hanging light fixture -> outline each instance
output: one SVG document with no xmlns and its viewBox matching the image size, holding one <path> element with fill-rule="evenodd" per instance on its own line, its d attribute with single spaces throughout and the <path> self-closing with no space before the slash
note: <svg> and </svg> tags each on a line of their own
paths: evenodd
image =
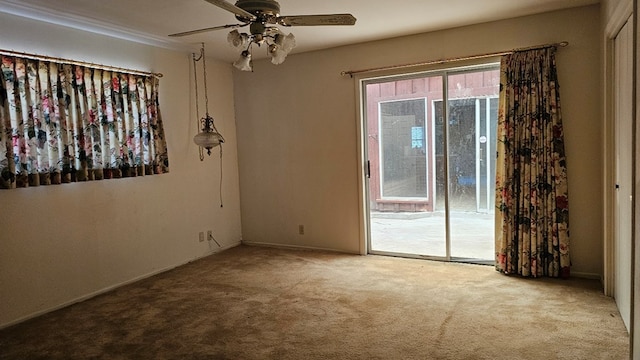
<svg viewBox="0 0 640 360">
<path fill-rule="evenodd" d="M 228 35 L 227 40 L 231 46 L 242 49 L 239 59 L 233 63 L 234 67 L 242 71 L 253 71 L 251 55 L 252 46 L 255 44 L 260 47 L 266 45 L 268 54 L 271 56 L 271 62 L 276 65 L 283 63 L 287 56 L 296 45 L 295 37 L 292 33 L 287 34 L 283 33 L 280 29 L 274 26 L 268 26 L 257 22 L 250 25 L 250 34 L 246 33 L 241 33 L 236 30 L 231 31 Z"/>
<path fill-rule="evenodd" d="M 199 96 L 198 92 L 197 63 L 198 61 L 202 61 L 203 71 L 205 106 L 205 117 L 198 119 L 198 127 L 201 126 L 201 130 L 198 134 L 194 136 L 194 143 L 199 146 L 200 161 L 204 161 L 204 149 L 206 149 L 208 155 L 211 155 L 211 150 L 218 146 L 222 147 L 222 143 L 224 143 L 224 137 L 220 134 L 215 126 L 214 119 L 210 116 L 208 106 L 207 73 L 204 46 L 203 42 L 200 53 L 197 59 L 195 53 L 192 54 L 194 69 L 195 90 L 196 100 L 196 115 L 199 116 Z M 221 147 L 220 152 L 222 158 L 222 149 Z"/>
<path fill-rule="evenodd" d="M 208 115 L 205 118 L 199 119 L 203 126 L 202 130 L 203 131 L 194 136 L 194 141 L 198 146 L 207 150 L 207 154 L 211 156 L 211 149 L 224 143 L 224 137 L 219 133 L 215 127 L 213 118 Z"/>
<path fill-rule="evenodd" d="M 204 149 L 210 157 L 213 148 L 220 146 L 220 181 L 219 185 L 220 207 L 223 208 L 223 186 L 222 145 L 225 141 L 223 136 L 219 132 L 215 126 L 214 119 L 210 116 L 208 106 L 207 72 L 206 65 L 206 60 L 204 46 L 203 42 L 198 58 L 195 53 L 192 54 L 194 74 L 196 105 L 196 117 L 200 115 L 199 106 L 198 81 L 197 72 L 197 62 L 202 60 L 205 104 L 205 116 L 197 120 L 198 128 L 202 126 L 201 131 L 193 137 L 195 144 L 199 146 L 199 155 L 200 161 L 204 161 Z"/>
</svg>

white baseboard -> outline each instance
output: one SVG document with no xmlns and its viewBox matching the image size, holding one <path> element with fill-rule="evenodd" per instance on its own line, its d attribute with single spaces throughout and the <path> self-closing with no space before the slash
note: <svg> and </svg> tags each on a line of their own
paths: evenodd
<svg viewBox="0 0 640 360">
<path fill-rule="evenodd" d="M 361 253 L 355 253 L 337 250 L 336 249 L 317 247 L 308 246 L 292 245 L 272 243 L 262 242 L 247 241 L 243 240 L 242 243 L 243 245 L 252 246 L 257 246 L 277 248 L 290 249 L 323 251 L 338 253 L 358 255 Z"/>
<path fill-rule="evenodd" d="M 212 250 L 199 257 L 174 265 L 145 274 L 123 282 L 109 286 L 91 293 L 84 295 L 63 303 L 46 309 L 35 312 L 25 316 L 0 325 L 0 329 L 6 328 L 53 311 L 55 311 L 80 302 L 85 301 L 94 297 L 116 289 L 156 275 L 168 271 L 209 256 L 229 249 L 240 245 L 269 247 L 304 250 L 326 251 L 337 253 L 353 254 L 357 255 L 360 253 L 350 253 L 334 249 L 317 247 L 281 244 L 271 243 L 246 241 L 242 240 Z M 600 274 L 580 272 L 571 272 L 572 277 L 589 279 L 602 280 L 602 276 Z"/>
<path fill-rule="evenodd" d="M 92 298 L 116 289 L 159 274 L 179 267 L 231 248 L 241 245 L 240 241 L 207 251 L 208 252 L 202 256 L 191 259 L 187 261 L 183 262 L 150 272 L 126 281 L 106 287 L 90 293 L 73 299 L 52 307 L 43 310 L 37 311 L 27 315 L 0 325 L 0 330 L 37 317 L 69 306 Z"/>
<path fill-rule="evenodd" d="M 572 270 L 571 275 L 572 277 L 581 278 L 598 280 L 602 281 L 602 276 L 599 274 L 592 273 L 578 272 L 573 272 Z"/>
<path fill-rule="evenodd" d="M 310 250 L 316 250 L 349 254 L 354 254 L 359 255 L 359 253 L 353 253 L 327 248 L 293 245 L 282 244 L 263 242 L 258 242 L 242 240 L 242 245 L 253 246 L 259 246 L 268 247 L 289 249 Z M 580 278 L 598 280 L 602 281 L 602 277 L 600 274 L 583 272 L 575 272 L 571 271 L 571 276 L 576 278 Z"/>
</svg>

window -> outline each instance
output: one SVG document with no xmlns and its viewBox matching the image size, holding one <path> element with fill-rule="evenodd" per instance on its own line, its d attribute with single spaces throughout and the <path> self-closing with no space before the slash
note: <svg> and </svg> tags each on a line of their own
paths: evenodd
<svg viewBox="0 0 640 360">
<path fill-rule="evenodd" d="M 425 137 L 426 111 L 426 98 L 383 102 L 379 103 L 380 140 L 381 144 L 380 151 L 380 158 L 383 164 L 380 176 L 381 180 L 381 192 L 383 198 L 428 198 L 428 179 L 426 175 L 427 163 Z"/>
<path fill-rule="evenodd" d="M 0 188 L 23 187 L 156 174 L 168 172 L 167 150 L 158 102 L 158 79 L 154 76 L 115 71 L 68 63 L 44 61 L 23 57 L 1 55 L 0 70 Z"/>
</svg>

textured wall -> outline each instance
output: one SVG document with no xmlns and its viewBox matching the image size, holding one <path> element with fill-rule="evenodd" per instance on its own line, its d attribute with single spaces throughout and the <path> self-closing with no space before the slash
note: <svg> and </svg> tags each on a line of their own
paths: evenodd
<svg viewBox="0 0 640 360">
<path fill-rule="evenodd" d="M 340 75 L 341 71 L 479 54 L 566 40 L 571 46 L 559 50 L 557 58 L 565 129 L 571 204 L 571 223 L 573 272 L 594 275 L 602 275 L 602 189 L 600 45 L 600 7 L 596 5 L 585 7 L 345 47 L 291 56 L 281 65 L 275 66 L 265 61 L 257 62 L 253 73 L 234 72 L 242 200 L 243 240 L 301 247 L 326 248 L 355 253 L 361 251 L 364 238 L 359 183 L 363 166 L 359 159 L 359 150 L 356 81 Z M 298 235 L 298 224 L 305 224 L 305 235 Z"/>
<path fill-rule="evenodd" d="M 202 163 L 198 160 L 197 148 L 192 142 L 196 126 L 190 99 L 191 77 L 189 55 L 155 48 L 143 45 L 0 14 L 0 48 L 164 73 L 160 86 L 160 103 L 168 142 L 170 173 L 156 176 L 1 191 L 0 199 L 0 327 L 132 280 L 206 256 L 219 248 L 198 240 L 198 233 L 210 229 L 218 241 L 227 246 L 238 244 L 241 238 L 238 179 L 231 68 L 228 64 L 208 62 L 212 114 L 217 120 L 217 126 L 227 139 L 224 163 L 224 208 L 220 208 L 218 192 L 220 159 L 216 155 Z"/>
</svg>

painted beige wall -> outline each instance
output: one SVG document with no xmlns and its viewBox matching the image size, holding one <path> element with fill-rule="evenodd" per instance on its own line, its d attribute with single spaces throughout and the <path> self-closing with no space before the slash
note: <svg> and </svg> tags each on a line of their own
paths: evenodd
<svg viewBox="0 0 640 360">
<path fill-rule="evenodd" d="M 254 73 L 234 72 L 236 112 L 238 135 L 243 240 L 250 242 L 328 249 L 356 253 L 360 252 L 361 238 L 358 181 L 362 167 L 358 156 L 355 80 L 340 75 L 341 71 L 478 54 L 565 40 L 570 42 L 570 46 L 559 50 L 557 57 L 568 163 L 573 272 L 600 276 L 602 272 L 602 144 L 600 56 L 601 52 L 600 5 L 586 7 L 478 25 L 291 56 L 283 65 L 275 66 L 265 61 L 256 62 Z M 298 235 L 298 224 L 305 224 L 305 235 Z"/>
<path fill-rule="evenodd" d="M 200 163 L 192 138 L 197 130 L 190 97 L 191 86 L 190 55 L 151 47 L 0 14 L 0 48 L 30 52 L 136 69 L 162 72 L 160 102 L 168 142 L 170 173 L 157 176 L 0 191 L 0 327 L 136 279 L 200 258 L 218 250 L 216 244 L 198 241 L 198 232 L 211 229 L 216 239 L 226 247 L 239 244 L 241 237 L 239 190 L 231 69 L 230 65 L 208 61 L 211 113 L 227 141 L 224 150 L 224 208 L 220 208 L 218 192 L 219 176 L 219 158 L 217 154 Z"/>
</svg>

